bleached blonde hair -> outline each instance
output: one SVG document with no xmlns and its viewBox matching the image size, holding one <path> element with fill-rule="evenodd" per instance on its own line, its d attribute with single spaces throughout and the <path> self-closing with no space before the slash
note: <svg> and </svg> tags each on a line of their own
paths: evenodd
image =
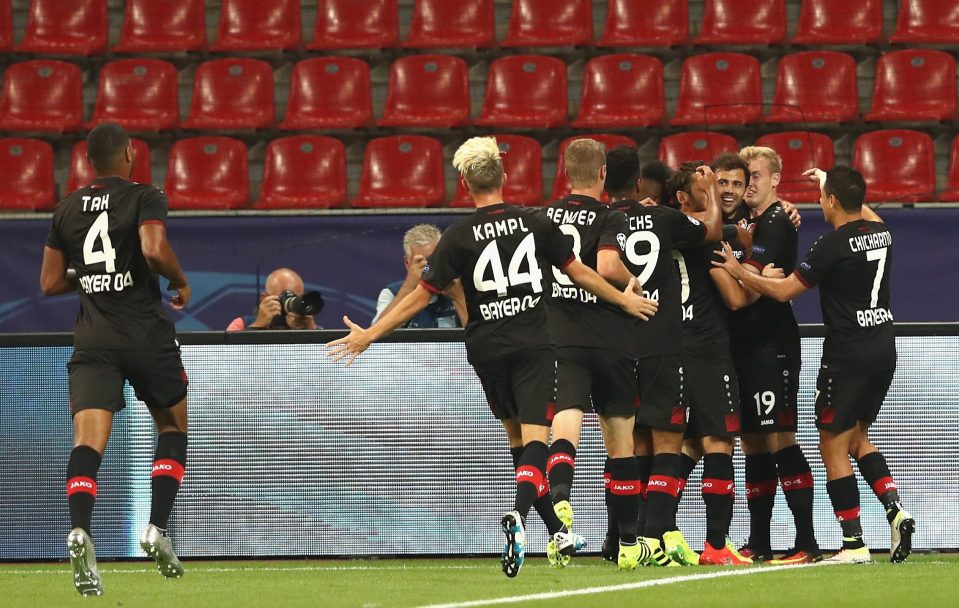
<svg viewBox="0 0 959 608">
<path fill-rule="evenodd" d="M 454 154 L 452 164 L 465 180 L 471 192 L 478 193 L 489 192 L 501 188 L 503 184 L 504 169 L 499 149 L 495 137 L 473 137 L 462 144 Z"/>
<path fill-rule="evenodd" d="M 765 160 L 768 168 L 771 174 L 782 173 L 782 161 L 780 155 L 772 148 L 760 146 L 749 146 L 741 149 L 738 155 L 748 164 L 754 160 L 761 159 Z"/>
</svg>

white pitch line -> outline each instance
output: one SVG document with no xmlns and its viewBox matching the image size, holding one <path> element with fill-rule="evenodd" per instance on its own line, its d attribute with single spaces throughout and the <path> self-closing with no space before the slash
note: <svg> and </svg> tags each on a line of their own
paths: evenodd
<svg viewBox="0 0 959 608">
<path fill-rule="evenodd" d="M 742 576 L 762 573 L 779 572 L 803 568 L 833 565 L 827 562 L 792 566 L 748 568 L 726 570 L 714 572 L 648 580 L 638 582 L 615 585 L 592 587 L 551 592 L 450 603 L 424 605 L 417 608 L 468 608 L 563 598 L 569 597 L 639 589 L 677 583 L 705 580 L 734 576 Z"/>
</svg>

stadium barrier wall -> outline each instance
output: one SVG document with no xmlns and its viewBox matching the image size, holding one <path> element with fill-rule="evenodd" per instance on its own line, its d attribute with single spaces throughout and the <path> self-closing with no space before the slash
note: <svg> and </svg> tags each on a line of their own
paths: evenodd
<svg viewBox="0 0 959 608">
<path fill-rule="evenodd" d="M 169 527 L 179 553 L 185 557 L 351 556 L 449 554 L 498 554 L 503 544 L 498 519 L 512 504 L 514 484 L 504 432 L 489 413 L 478 382 L 465 357 L 461 330 L 402 330 L 374 346 L 348 369 L 329 361 L 322 343 L 343 332 L 201 332 L 180 334 L 184 361 L 190 377 L 190 447 L 187 472 Z M 70 334 L 0 335 L 0 560 L 62 559 L 69 520 L 65 491 L 65 468 L 72 441 L 65 364 L 72 350 Z M 903 499 L 918 521 L 916 549 L 959 548 L 959 324 L 898 326 L 899 363 L 894 382 L 872 435 L 888 459 Z M 127 408 L 118 415 L 100 474 L 93 530 L 100 557 L 124 558 L 140 556 L 137 539 L 149 515 L 151 466 L 155 435 L 149 413 L 126 386 Z M 823 334 L 821 326 L 803 326 L 798 435 L 815 472 L 815 526 L 823 548 L 838 547 L 841 536 L 826 495 L 824 471 L 816 449 L 812 404 Z M 596 418 L 588 415 L 578 456 L 574 496 L 578 531 L 586 536 L 590 550 L 599 550 L 605 530 L 602 484 L 603 453 Z M 693 546 L 702 545 L 705 522 L 697 468 L 684 495 L 679 522 Z M 888 547 L 889 531 L 881 508 L 868 486 L 860 480 L 865 538 L 873 550 Z M 792 518 L 780 494 L 773 519 L 773 545 L 780 550 L 793 545 Z M 743 492 L 742 457 L 737 451 L 737 497 L 732 535 L 737 541 L 747 537 L 748 519 Z M 542 523 L 530 515 L 531 550 L 542 551 L 547 537 Z"/>
</svg>

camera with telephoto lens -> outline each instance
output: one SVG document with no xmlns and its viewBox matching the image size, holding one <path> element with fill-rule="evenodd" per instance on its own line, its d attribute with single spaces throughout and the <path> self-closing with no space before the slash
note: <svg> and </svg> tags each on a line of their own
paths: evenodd
<svg viewBox="0 0 959 608">
<path fill-rule="evenodd" d="M 320 292 L 316 291 L 307 292 L 302 296 L 298 296 L 290 290 L 285 290 L 277 296 L 281 309 L 284 314 L 291 313 L 307 316 L 312 316 L 318 314 L 322 309 L 324 305 L 324 301 Z"/>
</svg>

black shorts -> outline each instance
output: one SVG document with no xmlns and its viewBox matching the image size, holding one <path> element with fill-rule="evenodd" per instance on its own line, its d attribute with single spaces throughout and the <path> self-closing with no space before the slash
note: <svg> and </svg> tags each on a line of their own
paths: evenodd
<svg viewBox="0 0 959 608">
<path fill-rule="evenodd" d="M 736 373 L 730 356 L 726 355 L 710 360 L 699 359 L 690 357 L 683 360 L 685 387 L 684 393 L 685 403 L 689 408 L 689 420 L 685 436 L 694 438 L 711 437 L 732 438 L 740 434 L 740 405 Z"/>
<path fill-rule="evenodd" d="M 685 379 L 682 361 L 678 353 L 641 358 L 638 363 L 637 377 L 640 398 L 636 414 L 636 425 L 666 431 L 683 432 L 686 427 L 688 412 L 683 399 Z"/>
<path fill-rule="evenodd" d="M 636 412 L 637 389 L 636 382 L 636 360 L 628 354 L 608 349 L 581 347 L 559 347 L 557 351 L 557 382 L 556 411 L 573 408 L 586 410 L 591 402 L 597 414 L 604 416 L 634 416 Z"/>
<path fill-rule="evenodd" d="M 126 351 L 99 349 L 76 349 L 67 365 L 71 413 L 87 409 L 103 409 L 115 412 L 122 410 L 126 405 L 123 388 L 125 381 L 129 381 L 138 399 L 151 408 L 164 409 L 176 405 L 186 397 L 188 382 L 177 344 L 172 344 L 167 347 L 154 349 Z"/>
<path fill-rule="evenodd" d="M 740 396 L 742 431 L 747 433 L 796 432 L 797 426 L 796 404 L 798 397 L 799 366 L 791 367 L 781 359 L 770 358 L 764 361 L 754 360 L 742 365 L 736 365 L 736 371 Z"/>
<path fill-rule="evenodd" d="M 522 423 L 549 426 L 555 409 L 554 400 L 556 381 L 556 352 L 551 348 L 538 348 L 532 350 L 520 351 L 497 360 L 493 360 L 473 365 L 475 372 L 479 378 L 492 413 L 498 420 L 515 419 Z"/>
<path fill-rule="evenodd" d="M 868 428 L 876 419 L 892 381 L 895 368 L 874 372 L 849 372 L 825 364 L 821 366 L 817 380 L 815 407 L 817 428 L 837 433 L 852 429 L 860 422 Z"/>
</svg>

